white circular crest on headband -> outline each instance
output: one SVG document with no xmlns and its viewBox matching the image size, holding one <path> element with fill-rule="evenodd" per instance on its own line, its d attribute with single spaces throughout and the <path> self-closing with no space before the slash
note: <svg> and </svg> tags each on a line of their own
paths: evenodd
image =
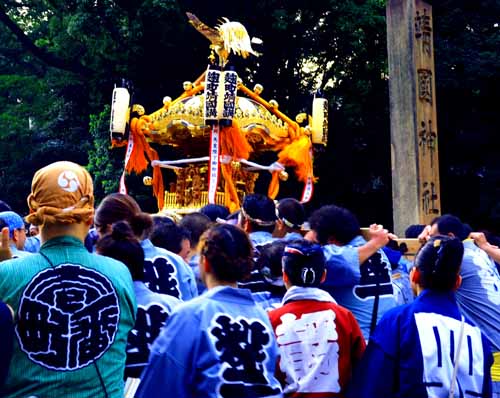
<svg viewBox="0 0 500 398">
<path fill-rule="evenodd" d="M 79 188 L 80 184 L 78 179 L 76 175 L 73 171 L 67 170 L 61 173 L 58 178 L 58 184 L 63 190 L 71 193 L 76 191 Z"/>
</svg>

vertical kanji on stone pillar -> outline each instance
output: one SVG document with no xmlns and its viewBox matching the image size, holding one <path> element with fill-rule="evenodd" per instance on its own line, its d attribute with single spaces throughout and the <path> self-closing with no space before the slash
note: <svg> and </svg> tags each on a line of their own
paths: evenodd
<svg viewBox="0 0 500 398">
<path fill-rule="evenodd" d="M 390 115 L 391 119 L 391 138 L 394 230 L 401 235 L 408 225 L 419 223 L 428 224 L 440 211 L 440 193 L 435 85 L 432 8 L 428 3 L 420 0 L 389 0 L 386 7 L 389 71 Z"/>
</svg>

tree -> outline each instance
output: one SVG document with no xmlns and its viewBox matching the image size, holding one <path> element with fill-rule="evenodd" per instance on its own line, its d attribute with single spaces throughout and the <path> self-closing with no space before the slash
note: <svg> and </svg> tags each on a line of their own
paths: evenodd
<svg viewBox="0 0 500 398">
<path fill-rule="evenodd" d="M 291 116 L 310 109 L 313 94 L 320 89 L 330 102 L 330 145 L 316 154 L 316 174 L 320 177 L 312 206 L 334 202 L 348 207 L 358 214 L 363 225 L 375 220 L 390 225 L 392 221 L 385 4 L 383 0 L 258 0 L 254 2 L 182 0 L 8 0 L 0 6 L 0 104 L 0 153 L 2 199 L 12 202 L 19 211 L 26 211 L 24 201 L 32 174 L 40 165 L 62 158 L 88 163 L 95 178 L 98 198 L 112 190 L 122 167 L 123 151 L 109 151 L 107 141 L 107 115 L 113 85 L 124 78 L 134 83 L 134 102 L 144 105 L 147 113 L 159 109 L 163 96 L 175 97 L 181 93 L 182 81 L 197 78 L 207 65 L 208 42 L 188 24 L 184 13 L 189 10 L 213 27 L 221 16 L 242 22 L 252 35 L 263 39 L 259 58 L 232 61 L 246 84 L 261 83 L 265 86 L 264 98 L 278 100 L 281 109 Z M 500 213 L 495 200 L 500 172 L 494 148 L 498 147 L 496 106 L 498 102 L 499 28 L 495 17 L 500 9 L 500 0 L 464 1 L 433 1 L 443 210 L 467 215 L 472 223 Z M 139 177 L 129 176 L 133 194 L 148 195 Z M 298 194 L 298 186 L 288 182 L 282 186 L 282 194 Z M 464 190 L 459 183 L 465 178 L 478 188 Z M 464 206 L 454 199 L 464 194 L 473 206 Z"/>
</svg>

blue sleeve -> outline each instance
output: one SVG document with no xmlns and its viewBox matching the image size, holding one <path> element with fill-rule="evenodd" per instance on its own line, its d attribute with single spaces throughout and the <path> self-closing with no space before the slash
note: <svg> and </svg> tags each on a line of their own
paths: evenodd
<svg viewBox="0 0 500 398">
<path fill-rule="evenodd" d="M 327 275 L 325 284 L 331 286 L 350 286 L 356 284 L 360 278 L 360 266 L 358 248 L 351 246 L 338 246 L 332 244 L 324 246 L 324 251 L 326 262 Z"/>
<path fill-rule="evenodd" d="M 0 373 L 0 387 L 2 386 L 6 378 L 8 372 L 10 361 L 12 355 L 12 351 L 14 335 L 14 329 L 12 317 L 10 310 L 4 302 L 0 302 Z"/>
<path fill-rule="evenodd" d="M 346 397 L 349 398 L 371 398 L 380 397 L 389 398 L 393 396 L 393 387 L 395 382 L 394 378 L 395 370 L 395 362 L 393 358 L 386 354 L 376 342 L 371 341 L 368 345 L 361 361 L 356 368 L 350 383 L 348 387 Z"/>
<path fill-rule="evenodd" d="M 482 332 L 483 351 L 484 359 L 484 370 L 483 368 L 484 375 L 482 396 L 486 398 L 491 398 L 493 395 L 493 390 L 491 372 L 491 368 L 494 362 L 494 359 L 492 354 L 490 342 Z"/>
<path fill-rule="evenodd" d="M 190 266 L 186 267 L 188 268 L 191 274 L 191 278 L 189 282 L 190 284 L 191 297 L 193 298 L 198 296 L 198 289 L 195 275 L 193 270 Z"/>
<path fill-rule="evenodd" d="M 368 398 L 383 397 L 388 398 L 392 396 L 396 385 L 399 381 L 395 379 L 398 365 L 396 361 L 397 354 L 399 350 L 399 341 L 398 310 L 394 309 L 387 312 L 380 320 L 371 337 L 365 352 L 359 364 L 354 371 L 349 390 L 348 398 Z"/>
<path fill-rule="evenodd" d="M 196 349 L 196 334 L 199 329 L 193 316 L 184 311 L 174 312 L 168 319 L 159 336 L 155 341 L 152 347 L 149 362 L 141 376 L 141 381 L 135 396 L 137 398 L 150 398 L 181 397 L 190 396 L 188 389 L 192 384 L 194 373 L 194 353 Z"/>
<path fill-rule="evenodd" d="M 198 296 L 198 291 L 196 283 L 196 279 L 192 268 L 178 255 L 174 254 L 176 256 L 172 256 L 175 261 L 176 268 L 181 275 L 182 291 L 182 300 L 187 301 L 193 298 Z"/>
</svg>

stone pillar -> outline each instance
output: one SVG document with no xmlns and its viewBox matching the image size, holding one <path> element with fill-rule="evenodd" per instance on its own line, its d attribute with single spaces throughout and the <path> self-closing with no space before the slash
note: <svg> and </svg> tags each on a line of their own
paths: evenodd
<svg viewBox="0 0 500 398">
<path fill-rule="evenodd" d="M 440 197 L 435 85 L 433 47 L 432 6 L 420 0 L 388 0 L 386 11 L 389 73 L 392 179 L 392 187 L 394 231 L 402 237 L 407 226 L 418 223 L 427 224 L 436 216 L 440 214 Z"/>
</svg>

